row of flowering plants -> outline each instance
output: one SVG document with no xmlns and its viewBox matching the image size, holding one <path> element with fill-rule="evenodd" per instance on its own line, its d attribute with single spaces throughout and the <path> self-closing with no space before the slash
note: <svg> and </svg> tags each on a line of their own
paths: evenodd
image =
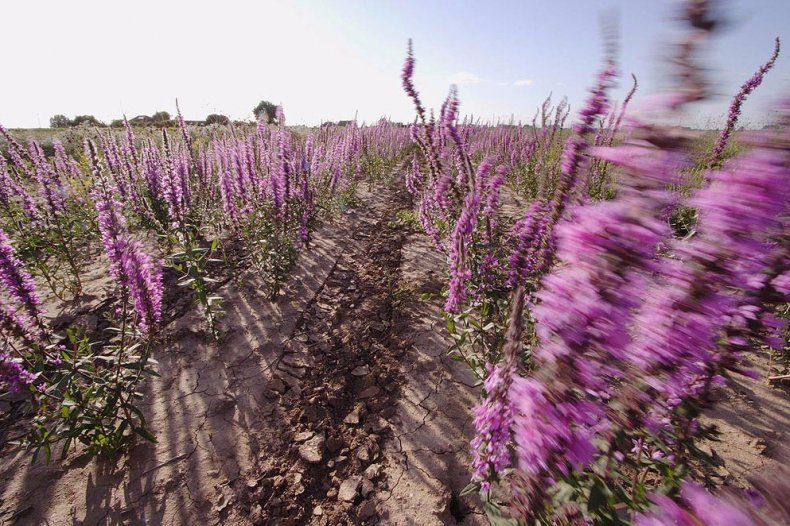
<svg viewBox="0 0 790 526">
<path fill-rule="evenodd" d="M 745 138 L 740 156 L 727 146 L 744 100 L 773 65 L 779 53 L 778 39 L 772 57 L 736 95 L 726 126 L 710 151 L 695 155 L 690 136 L 667 126 L 626 118 L 624 112 L 635 91 L 636 82 L 618 109 L 608 95 L 619 71 L 610 56 L 569 134 L 561 130 L 567 110 L 562 102 L 552 111 L 549 98 L 539 111 L 541 126 L 476 130 L 457 118 L 459 101 L 454 87 L 436 120 L 426 111 L 412 82 L 414 59 L 410 46 L 402 77 L 404 89 L 418 110 L 411 137 L 419 149 L 405 182 L 417 201 L 423 229 L 446 256 L 449 277 L 444 308 L 453 344 L 449 353 L 469 366 L 482 382 L 482 400 L 475 410 L 476 435 L 472 443 L 473 479 L 467 491 L 479 491 L 492 522 L 537 524 L 765 524 L 776 518 L 778 487 L 762 483 L 751 500 L 733 498 L 726 504 L 689 481 L 694 464 L 711 461 L 698 445 L 716 431 L 701 424 L 700 416 L 733 374 L 752 375 L 747 356 L 762 347 L 782 348 L 786 328 L 778 314 L 788 303 L 788 196 L 790 192 L 790 107 L 780 103 L 777 131 Z M 686 3 L 687 37 L 677 48 L 678 90 L 653 101 L 649 115 L 660 123 L 707 95 L 706 82 L 695 60 L 699 42 L 718 26 L 706 1 Z M 509 191 L 530 199 L 524 215 L 512 221 L 499 205 Z"/>
<path fill-rule="evenodd" d="M 383 121 L 373 126 L 325 127 L 300 136 L 286 128 L 282 109 L 278 109 L 278 126 L 263 124 L 242 129 L 216 128 L 206 131 L 189 131 L 179 112 L 175 128 L 143 132 L 139 137 L 127 122 L 125 130 L 88 130 L 79 145 L 66 147 L 55 138 L 51 156 L 34 140 L 25 145 L 0 126 L 0 170 L 0 396 L 26 405 L 30 430 L 15 439 L 49 460 L 58 447 L 63 457 L 78 443 L 90 454 L 113 455 L 139 436 L 154 441 L 156 429 L 150 429 L 140 408 L 146 378 L 156 374 L 157 337 L 168 320 L 166 297 L 188 293 L 204 315 L 206 335 L 217 341 L 221 339 L 219 286 L 244 266 L 263 277 L 266 295 L 274 299 L 299 250 L 310 245 L 312 231 L 322 214 L 329 217 L 352 201 L 357 183 L 371 166 L 383 171 L 394 165 L 408 136 L 407 130 Z M 46 313 L 81 308 L 90 297 L 84 293 L 97 271 L 112 278 L 111 298 L 91 310 L 102 317 L 96 326 L 66 325 Z M 183 287 L 167 292 L 168 283 Z"/>
</svg>

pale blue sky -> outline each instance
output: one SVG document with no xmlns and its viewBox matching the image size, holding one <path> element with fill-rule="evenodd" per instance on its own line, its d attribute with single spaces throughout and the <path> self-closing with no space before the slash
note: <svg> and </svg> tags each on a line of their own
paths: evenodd
<svg viewBox="0 0 790 526">
<path fill-rule="evenodd" d="M 677 1 L 574 0 L 479 2 L 453 1 L 330 1 L 274 2 L 141 0 L 131 3 L 78 0 L 63 2 L 41 0 L 5 3 L 0 10 L 0 45 L 4 72 L 0 98 L 0 123 L 13 127 L 47 126 L 51 114 L 93 114 L 103 120 L 164 110 L 174 113 L 174 99 L 178 97 L 186 117 L 197 119 L 215 111 L 244 120 L 261 97 L 283 104 L 289 123 L 315 124 L 323 120 L 349 119 L 358 111 L 359 119 L 371 121 L 384 114 L 398 120 L 411 120 L 412 108 L 401 89 L 399 76 L 408 37 L 413 37 L 417 59 L 416 82 L 428 106 L 439 107 L 450 83 L 458 82 L 463 112 L 490 119 L 511 116 L 527 122 L 549 91 L 558 99 L 566 94 L 576 110 L 603 59 L 598 18 L 604 13 L 619 13 L 620 62 L 624 75 L 619 94 L 628 89 L 630 72 L 637 74 L 642 88 L 634 103 L 667 83 L 664 59 L 672 50 L 666 46 L 677 27 L 671 19 Z M 733 93 L 771 53 L 774 36 L 790 39 L 790 0 L 732 0 L 724 3 L 730 26 L 709 44 L 708 63 L 718 97 L 693 111 L 693 124 L 704 124 L 709 117 L 720 120 Z M 745 122 L 764 123 L 771 100 L 790 91 L 790 40 L 775 68 L 745 107 Z"/>
</svg>

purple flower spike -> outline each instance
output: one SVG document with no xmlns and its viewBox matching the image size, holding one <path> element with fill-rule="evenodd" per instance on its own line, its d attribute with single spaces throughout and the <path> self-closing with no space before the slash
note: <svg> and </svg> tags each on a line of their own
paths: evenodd
<svg viewBox="0 0 790 526">
<path fill-rule="evenodd" d="M 98 191 L 94 193 L 99 219 L 99 227 L 106 253 L 110 262 L 110 272 L 122 290 L 129 294 L 136 314 L 136 324 L 142 334 L 148 334 L 161 319 L 161 305 L 163 296 L 161 262 L 154 262 L 145 252 L 142 244 L 130 240 L 125 220 L 121 212 L 121 204 L 115 199 L 112 188 L 103 193 Z"/>
<path fill-rule="evenodd" d="M 138 242 L 127 244 L 122 264 L 123 271 L 128 283 L 128 288 L 137 316 L 138 327 L 143 334 L 147 334 L 161 319 L 161 311 L 163 291 L 162 282 L 162 271 L 160 263 L 156 263 L 145 253 L 142 245 Z"/>
<path fill-rule="evenodd" d="M 726 124 L 717 138 L 711 156 L 710 167 L 715 166 L 719 161 L 721 156 L 729 141 L 730 136 L 736 125 L 741 112 L 741 107 L 747 96 L 751 94 L 762 82 L 765 75 L 769 70 L 773 68 L 780 51 L 780 40 L 777 36 L 775 40 L 775 45 L 773 53 L 769 60 L 759 68 L 752 77 L 743 84 L 731 103 Z"/>
<path fill-rule="evenodd" d="M 3 352 L 0 352 L 0 390 L 4 390 L 11 393 L 15 393 L 21 391 L 28 385 L 32 384 L 36 380 L 37 375 L 27 371 L 18 360 Z"/>
<path fill-rule="evenodd" d="M 24 309 L 25 315 L 31 319 L 26 325 L 32 328 L 41 326 L 41 316 L 43 312 L 40 307 L 42 303 L 37 293 L 35 285 L 31 276 L 25 269 L 23 264 L 17 257 L 8 237 L 4 231 L 0 230 L 0 282 L 10 298 Z"/>
</svg>

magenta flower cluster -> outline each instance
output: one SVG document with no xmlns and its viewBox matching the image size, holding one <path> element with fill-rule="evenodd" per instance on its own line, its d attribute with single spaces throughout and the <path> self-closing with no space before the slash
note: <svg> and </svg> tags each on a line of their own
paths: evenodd
<svg viewBox="0 0 790 526">
<path fill-rule="evenodd" d="M 788 120 L 774 137 L 756 145 L 746 156 L 705 176 L 710 183 L 687 202 L 699 210 L 696 237 L 674 241 L 661 211 L 675 199 L 668 190 L 688 161 L 682 143 L 672 142 L 671 132 L 644 126 L 643 138 L 619 147 L 591 149 L 592 155 L 621 167 L 617 199 L 608 202 L 574 205 L 556 228 L 558 268 L 544 279 L 534 310 L 540 344 L 533 352 L 539 369 L 529 378 L 514 377 L 510 391 L 514 439 L 520 472 L 514 492 L 515 509 L 526 518 L 541 512 L 548 479 L 556 480 L 587 469 L 600 456 L 624 457 L 613 441 L 616 435 L 646 429 L 672 444 L 676 435 L 693 434 L 698 424 L 693 417 L 678 419 L 678 405 L 704 406 L 711 390 L 729 370 L 743 372 L 743 354 L 756 342 L 767 342 L 781 325 L 771 314 L 772 307 L 789 300 L 783 283 L 787 254 L 787 210 L 790 191 L 790 157 L 785 149 Z"/>
<path fill-rule="evenodd" d="M 149 334 L 161 320 L 162 298 L 163 294 L 161 262 L 154 261 L 146 252 L 142 244 L 131 239 L 122 212 L 122 205 L 114 196 L 114 188 L 108 188 L 103 191 L 96 191 L 94 195 L 98 216 L 99 228 L 106 254 L 110 263 L 110 272 L 123 291 L 128 294 L 134 308 L 136 324 L 141 333 Z"/>
<path fill-rule="evenodd" d="M 17 256 L 6 233 L 0 229 L 0 286 L 5 294 L 6 299 L 1 300 L 3 327 L 10 330 L 15 334 L 28 337 L 33 340 L 37 340 L 44 330 L 42 304 L 34 282 L 21 260 Z"/>
<path fill-rule="evenodd" d="M 24 368 L 19 359 L 16 359 L 4 352 L 0 352 L 0 391 L 4 391 L 14 393 L 21 391 L 36 381 L 37 375 L 29 372 Z"/>
<path fill-rule="evenodd" d="M 493 366 L 489 363 L 487 367 L 489 373 L 484 383 L 484 389 L 490 395 L 474 408 L 474 422 L 476 433 L 471 443 L 472 457 L 472 480 L 480 483 L 481 490 L 485 492 L 490 491 L 491 485 L 490 479 L 492 474 L 502 473 L 505 469 L 511 465 L 511 457 L 510 448 L 513 410 L 511 404 L 510 399 L 507 395 L 508 390 L 509 374 L 504 372 L 504 365 L 500 364 Z"/>
</svg>

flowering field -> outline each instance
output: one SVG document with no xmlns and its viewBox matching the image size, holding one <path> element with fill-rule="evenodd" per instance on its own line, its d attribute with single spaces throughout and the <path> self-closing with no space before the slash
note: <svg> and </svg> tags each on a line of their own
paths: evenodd
<svg viewBox="0 0 790 526">
<path fill-rule="evenodd" d="M 790 100 L 775 102 L 775 126 L 735 133 L 742 106 L 780 58 L 779 38 L 732 100 L 723 130 L 698 131 L 666 125 L 709 96 L 710 86 L 696 52 L 718 25 L 704 2 L 688 2 L 681 41 L 674 47 L 675 88 L 643 101 L 638 119 L 629 112 L 640 98 L 638 79 L 620 72 L 614 51 L 608 53 L 581 109 L 549 96 L 528 124 L 474 122 L 462 116 L 455 86 L 436 113 L 426 107 L 414 82 L 415 51 L 409 43 L 400 84 L 415 109 L 415 121 L 289 128 L 281 106 L 271 124 L 188 126 L 179 112 L 173 127 L 90 128 L 33 139 L 22 130 L 0 130 L 0 523 L 11 524 L 513 524 L 757 525 L 790 523 L 787 433 L 790 427 L 788 317 L 790 286 Z M 617 81 L 631 86 L 624 100 L 611 99 Z"/>
</svg>

